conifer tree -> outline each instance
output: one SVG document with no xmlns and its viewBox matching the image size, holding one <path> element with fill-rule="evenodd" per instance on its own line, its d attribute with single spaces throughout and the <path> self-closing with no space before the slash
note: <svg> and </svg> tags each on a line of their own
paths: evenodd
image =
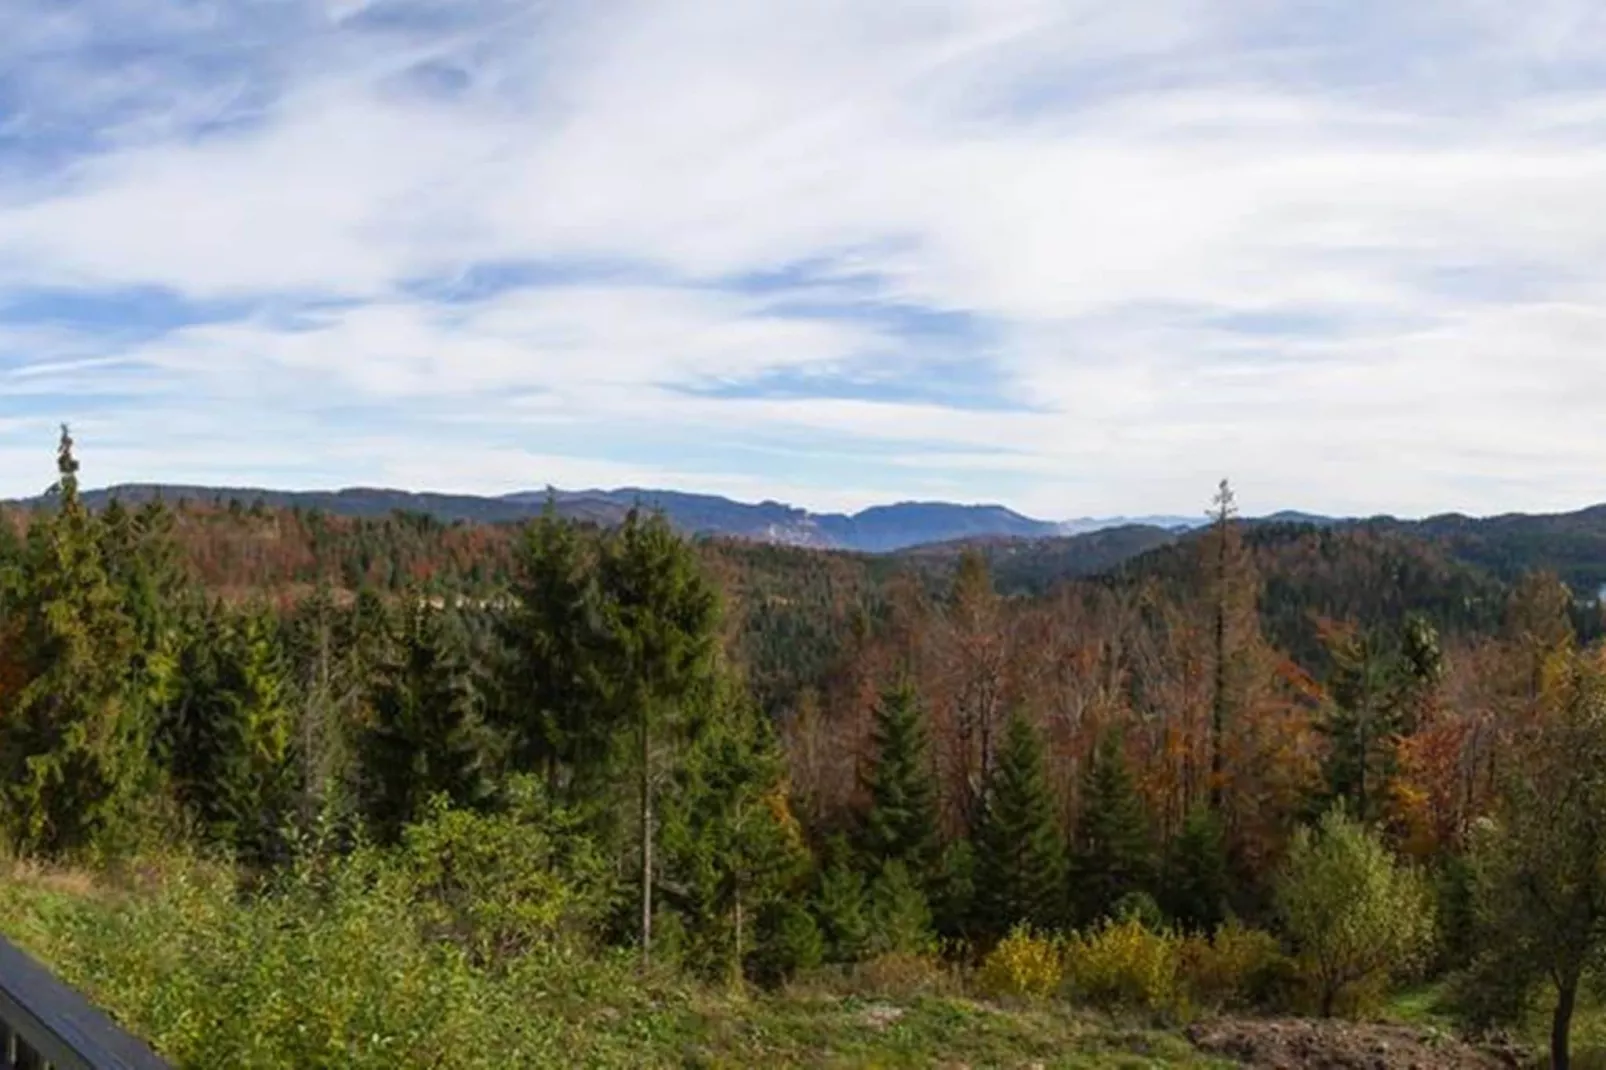
<svg viewBox="0 0 1606 1070">
<path fill-rule="evenodd" d="M 1148 816 L 1134 785 L 1119 734 L 1108 730 L 1100 739 L 1084 778 L 1072 849 L 1070 898 L 1080 923 L 1087 924 L 1110 915 L 1120 898 L 1131 893 L 1148 891 L 1153 876 L 1154 854 Z"/>
<path fill-rule="evenodd" d="M 475 808 L 487 802 L 491 790 L 484 771 L 476 695 L 452 620 L 446 612 L 433 609 L 412 596 L 390 650 L 378 667 L 370 698 L 374 721 L 361 746 L 365 812 L 378 839 L 390 843 L 419 815 L 432 796 L 443 793 L 454 806 Z"/>
<path fill-rule="evenodd" d="M 1180 832 L 1172 842 L 1165 858 L 1161 905 L 1172 918 L 1189 932 L 1211 933 L 1226 917 L 1229 894 L 1229 873 L 1224 829 L 1218 814 L 1206 806 L 1196 806 L 1186 815 Z"/>
<path fill-rule="evenodd" d="M 148 769 L 149 728 L 127 694 L 135 645 L 134 630 L 104 565 L 98 523 L 78 494 L 78 468 L 69 431 L 63 426 L 58 453 L 58 482 L 52 487 L 53 515 L 39 517 L 30 528 L 21 589 L 15 593 L 12 630 L 21 680 L 0 711 L 0 766 L 13 841 L 19 850 L 51 853 L 87 847 L 104 834 L 116 831 Z"/>
<path fill-rule="evenodd" d="M 874 714 L 873 744 L 876 756 L 866 781 L 871 804 L 862 822 L 860 844 L 867 870 L 873 871 L 891 861 L 903 864 L 911 877 L 924 889 L 930 882 L 939 845 L 935 790 L 923 714 L 912 685 L 906 681 L 884 692 Z"/>
<path fill-rule="evenodd" d="M 1350 812 L 1363 821 L 1373 821 L 1381 815 L 1389 781 L 1397 772 L 1399 738 L 1414 727 L 1423 692 L 1436 682 L 1439 666 L 1436 638 L 1418 618 L 1410 618 L 1402 645 L 1392 645 L 1382 631 L 1336 628 L 1326 638 L 1333 665 L 1327 686 L 1331 700 L 1328 716 L 1320 727 L 1330 742 L 1325 767 L 1329 801 L 1343 801 Z"/>
<path fill-rule="evenodd" d="M 733 982 L 741 979 L 745 960 L 754 949 L 752 931 L 756 919 L 804 872 L 808 857 L 801 829 L 788 807 L 783 761 L 768 721 L 734 684 L 726 683 L 723 699 L 697 725 L 687 754 L 675 770 L 661 810 L 662 883 L 677 890 L 675 898 L 687 918 L 689 934 L 704 968 Z"/>
<path fill-rule="evenodd" d="M 595 576 L 575 526 L 559 518 L 550 496 L 541 517 L 525 528 L 515 552 L 514 609 L 502 620 L 503 659 L 496 716 L 513 737 L 512 761 L 517 768 L 541 772 L 554 799 L 567 776 L 570 797 L 587 793 L 606 774 L 615 729 L 592 670 L 600 626 Z"/>
<path fill-rule="evenodd" d="M 172 712 L 165 718 L 160 751 L 165 755 L 176 794 L 212 841 L 230 846 L 259 861 L 270 848 L 292 800 L 294 783 L 292 752 L 293 715 L 283 647 L 276 622 L 261 608 L 234 615 L 217 605 L 210 610 L 179 655 L 177 697 Z"/>
<path fill-rule="evenodd" d="M 602 539 L 598 562 L 600 634 L 590 678 L 601 682 L 608 721 L 633 734 L 641 904 L 640 943 L 644 963 L 650 961 L 653 909 L 655 816 L 658 767 L 655 752 L 660 741 L 678 732 L 697 706 L 714 701 L 718 676 L 719 600 L 691 549 L 671 528 L 661 513 L 644 520 L 633 508 L 621 526 Z"/>
<path fill-rule="evenodd" d="M 1210 801 L 1218 812 L 1222 810 L 1227 776 L 1224 755 L 1230 720 L 1239 715 L 1239 671 L 1242 651 L 1238 625 L 1244 616 L 1244 598 L 1250 596 L 1249 565 L 1238 526 L 1236 499 L 1228 480 L 1222 479 L 1210 506 L 1211 530 L 1205 547 L 1209 557 L 1213 645 L 1213 667 L 1210 760 Z"/>
<path fill-rule="evenodd" d="M 1047 929 L 1063 921 L 1066 886 L 1065 836 L 1059 822 L 1044 766 L 1041 741 L 1029 723 L 1017 713 L 1007 724 L 998 764 L 991 780 L 982 821 L 976 835 L 976 901 L 981 929 L 992 936 L 1001 936 L 1020 922 Z"/>
<path fill-rule="evenodd" d="M 866 882 L 861 871 L 852 864 L 851 850 L 844 839 L 839 836 L 826 842 L 814 900 L 814 908 L 824 940 L 826 960 L 835 963 L 849 963 L 859 960 L 866 952 L 870 936 Z"/>
<path fill-rule="evenodd" d="M 868 892 L 869 951 L 874 954 L 894 953 L 919 954 L 935 951 L 936 943 L 929 901 L 914 875 L 902 860 L 893 859 L 884 863 L 871 881 Z"/>
</svg>

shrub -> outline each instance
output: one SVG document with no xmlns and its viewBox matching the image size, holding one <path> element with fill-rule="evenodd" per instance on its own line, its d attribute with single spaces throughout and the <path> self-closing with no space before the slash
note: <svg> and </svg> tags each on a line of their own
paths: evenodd
<svg viewBox="0 0 1606 1070">
<path fill-rule="evenodd" d="M 1065 957 L 1065 976 L 1070 993 L 1076 998 L 1101 1007 L 1152 1010 L 1168 1010 L 1177 1007 L 1180 940 L 1170 933 L 1152 931 L 1133 918 L 1121 922 L 1109 921 L 1068 941 Z"/>
<path fill-rule="evenodd" d="M 1028 927 L 1017 927 L 986 956 L 976 977 L 977 988 L 984 994 L 992 997 L 1043 998 L 1056 993 L 1063 979 L 1064 967 L 1060 942 L 1053 938 L 1035 933 Z"/>
<path fill-rule="evenodd" d="M 934 953 L 894 952 L 880 954 L 854 967 L 848 979 L 847 988 L 860 994 L 905 1000 L 917 996 L 948 993 L 956 988 L 955 979 L 949 967 Z"/>
<path fill-rule="evenodd" d="M 1126 893 L 1119 898 L 1112 907 L 1111 916 L 1118 921 L 1134 920 L 1152 930 L 1157 932 L 1164 928 L 1166 923 L 1165 916 L 1155 899 L 1150 893 L 1141 890 Z"/>
<path fill-rule="evenodd" d="M 545 808 L 537 782 L 521 777 L 512 785 L 510 808 L 504 813 L 486 814 L 450 809 L 444 796 L 432 798 L 421 821 L 404 829 L 399 851 L 388 859 L 389 867 L 414 903 L 427 931 L 456 941 L 480 964 L 504 963 L 512 956 L 561 938 L 585 935 L 603 914 L 611 886 L 601 857 L 565 814 Z"/>
<path fill-rule="evenodd" d="M 1390 976 L 1420 963 L 1431 948 L 1433 937 L 1433 906 L 1428 888 L 1417 872 L 1398 863 L 1375 834 L 1336 808 L 1323 817 L 1316 831 L 1302 828 L 1296 836 L 1276 889 L 1278 910 L 1324 1017 L 1343 1007 L 1352 1011 L 1363 1008 L 1366 995 L 1379 993 Z"/>
<path fill-rule="evenodd" d="M 1236 920 L 1218 926 L 1212 937 L 1191 936 L 1182 941 L 1179 948 L 1182 984 L 1192 1004 L 1212 1010 L 1270 1008 L 1285 1002 L 1287 980 L 1292 969 L 1292 961 L 1284 954 L 1276 937 L 1264 931 L 1245 927 Z"/>
</svg>

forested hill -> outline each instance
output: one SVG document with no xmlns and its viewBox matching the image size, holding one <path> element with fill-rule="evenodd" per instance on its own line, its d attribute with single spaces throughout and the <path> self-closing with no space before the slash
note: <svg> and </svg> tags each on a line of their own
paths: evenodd
<svg viewBox="0 0 1606 1070">
<path fill-rule="evenodd" d="M 728 536 L 779 544 L 886 553 L 912 546 L 973 537 L 1043 537 L 1069 530 L 1095 530 L 1107 523 L 1086 518 L 1067 525 L 1029 518 L 1001 506 L 912 501 L 871 507 L 853 514 L 815 513 L 777 502 L 743 503 L 719 496 L 640 488 L 622 488 L 610 490 L 551 491 L 557 511 L 564 518 L 612 525 L 619 523 L 634 505 L 661 511 L 680 533 L 695 536 Z M 132 506 L 159 499 L 172 504 L 183 502 L 246 509 L 276 508 L 319 511 L 344 517 L 381 518 L 399 512 L 422 514 L 440 522 L 501 523 L 534 519 L 545 507 L 548 491 L 523 492 L 500 497 L 413 492 L 371 488 L 351 488 L 335 491 L 286 491 L 251 488 L 142 484 L 126 484 L 84 493 L 84 503 L 97 510 L 114 498 Z M 43 499 L 32 499 L 22 505 L 38 505 Z"/>
<path fill-rule="evenodd" d="M 997 506 L 909 502 L 873 507 L 852 515 L 817 514 L 777 502 L 741 503 L 719 496 L 636 488 L 553 492 L 559 513 L 564 518 L 603 525 L 616 525 L 634 504 L 660 509 L 682 534 L 820 549 L 899 555 L 920 571 L 936 575 L 952 569 L 962 550 L 972 546 L 984 554 L 1003 590 L 1039 594 L 1062 580 L 1108 572 L 1141 554 L 1200 533 L 1199 522 L 1177 517 L 1152 517 L 1137 521 L 1082 519 L 1059 523 L 1029 518 Z M 1606 504 L 1564 514 L 1511 514 L 1486 518 L 1449 514 L 1414 521 L 1394 518 L 1340 519 L 1287 511 L 1245 521 L 1246 530 L 1268 529 L 1271 541 L 1286 540 L 1291 532 L 1341 529 L 1393 535 L 1434 543 L 1445 558 L 1477 567 L 1508 581 L 1530 570 L 1552 571 L 1582 598 L 1606 588 Z M 364 488 L 308 492 L 201 486 L 127 484 L 85 493 L 86 504 L 101 509 L 112 497 L 132 506 L 155 499 L 240 513 L 279 510 L 390 523 L 400 514 L 416 514 L 403 525 L 517 524 L 539 516 L 547 497 L 545 490 L 494 497 Z M 38 498 L 14 505 L 38 505 Z"/>
<path fill-rule="evenodd" d="M 609 523 L 446 523 L 416 510 L 362 518 L 254 502 L 85 506 L 65 432 L 52 507 L 0 517 L 0 836 L 29 860 L 105 859 L 131 875 L 176 851 L 228 860 L 220 878 L 155 880 L 132 916 L 155 958 L 124 963 L 107 1004 L 184 1065 L 323 1065 L 345 1046 L 263 1021 L 275 1002 L 240 984 L 281 963 L 293 980 L 266 986 L 310 1001 L 293 1022 L 360 1022 L 353 1044 L 383 1060 L 339 1065 L 440 1065 L 439 1051 L 378 1052 L 376 1036 L 404 1036 L 437 992 L 462 993 L 479 1051 L 510 1050 L 500 1025 L 578 984 L 548 966 L 640 955 L 644 966 L 724 987 L 942 977 L 971 991 L 1158 1013 L 1205 1006 L 1365 1014 L 1398 978 L 1453 984 L 1466 1024 L 1520 1026 L 1537 978 L 1558 977 L 1556 1007 L 1571 1013 L 1579 955 L 1606 942 L 1591 878 L 1605 862 L 1595 827 L 1606 800 L 1606 663 L 1596 603 L 1519 563 L 1544 561 L 1556 536 L 1572 569 L 1592 567 L 1583 521 L 1448 525 L 1240 523 L 1225 483 L 1210 527 L 1182 536 L 1139 526 L 1052 541 L 993 540 L 877 555 L 681 535 L 656 514 Z M 103 923 L 5 899 L 0 913 L 57 966 L 112 961 L 77 942 Z M 143 997 L 173 947 L 221 958 L 181 986 L 204 1010 Z M 273 1061 L 244 1058 L 192 1024 L 245 1020 L 272 1035 Z M 1552 945 L 1548 894 L 1588 924 Z M 1341 974 L 1309 951 L 1334 933 L 1354 949 Z M 354 989 L 365 1007 L 399 1007 L 392 1027 L 342 1001 Z"/>
</svg>

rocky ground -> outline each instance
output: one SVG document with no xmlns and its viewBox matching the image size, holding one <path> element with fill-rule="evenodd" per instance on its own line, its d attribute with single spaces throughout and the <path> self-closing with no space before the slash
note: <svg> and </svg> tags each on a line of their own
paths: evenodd
<svg viewBox="0 0 1606 1070">
<path fill-rule="evenodd" d="M 1188 1038 L 1206 1054 L 1234 1059 L 1257 1070 L 1510 1070 L 1523 1064 L 1518 1054 L 1511 1051 L 1476 1048 L 1443 1033 L 1405 1026 L 1332 1021 L 1224 1019 L 1196 1024 L 1188 1030 Z"/>
</svg>

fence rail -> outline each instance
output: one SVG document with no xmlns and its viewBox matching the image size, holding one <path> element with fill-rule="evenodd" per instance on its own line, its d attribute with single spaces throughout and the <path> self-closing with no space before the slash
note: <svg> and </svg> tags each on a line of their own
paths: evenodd
<svg viewBox="0 0 1606 1070">
<path fill-rule="evenodd" d="M 111 1019 L 18 948 L 0 936 L 0 1067 L 28 1070 L 171 1070 L 168 1064 L 155 1055 L 148 1046 L 116 1025 Z"/>
</svg>

